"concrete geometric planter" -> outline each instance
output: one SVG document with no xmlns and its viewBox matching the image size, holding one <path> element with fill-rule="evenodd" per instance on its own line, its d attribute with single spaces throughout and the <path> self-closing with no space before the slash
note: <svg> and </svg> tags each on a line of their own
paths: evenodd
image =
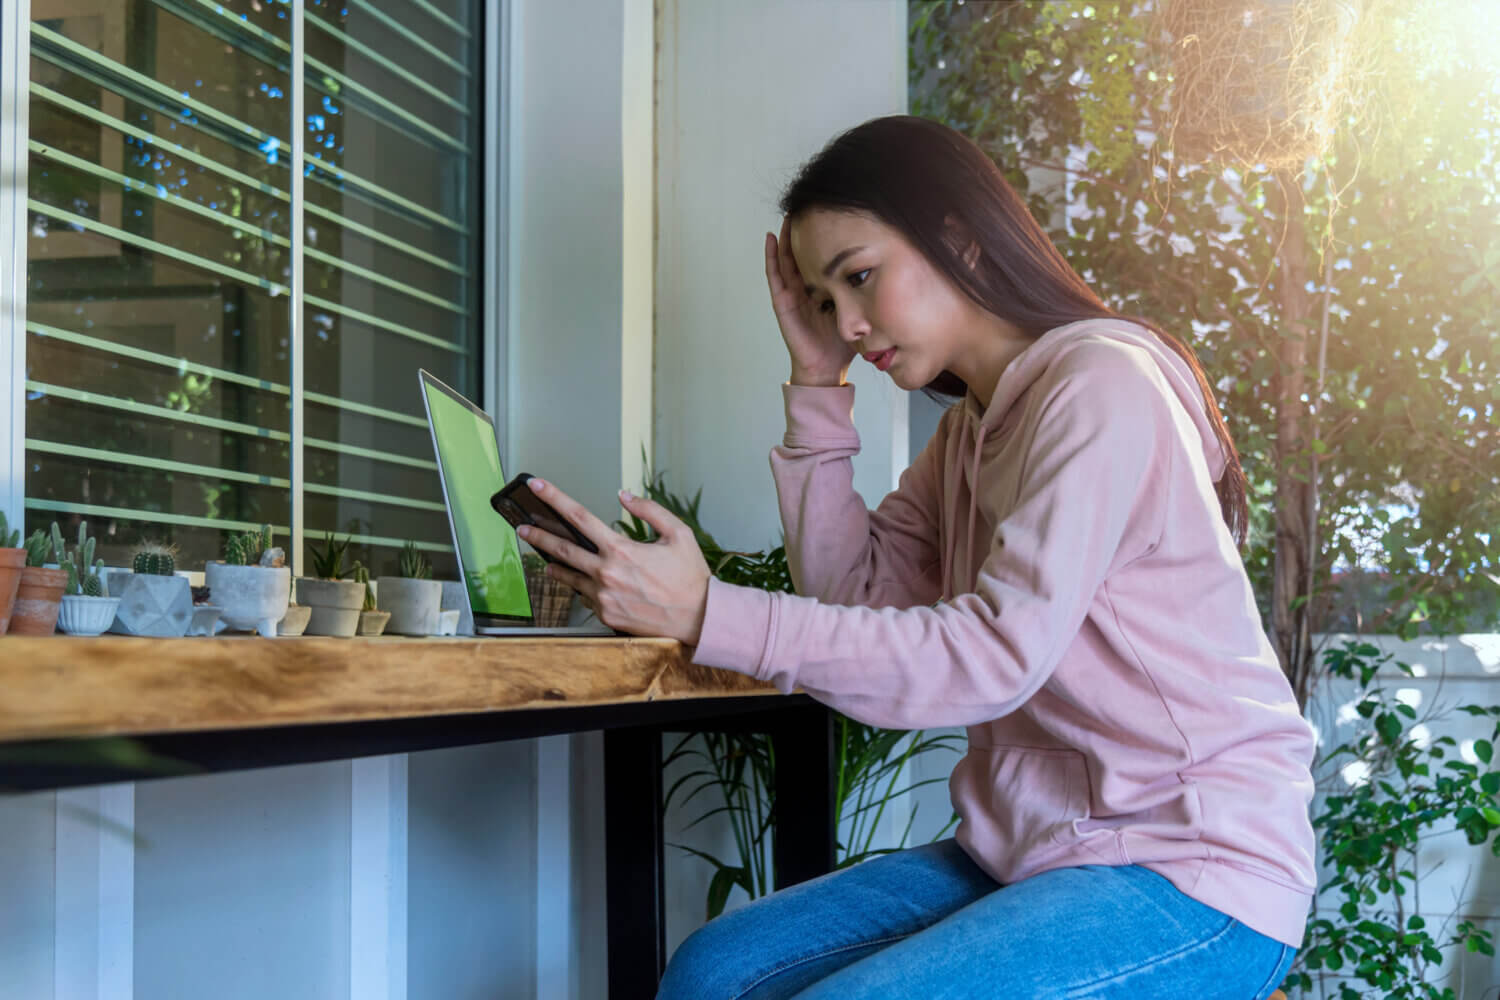
<svg viewBox="0 0 1500 1000">
<path fill-rule="evenodd" d="M 228 629 L 254 631 L 266 638 L 275 637 L 277 624 L 286 614 L 290 598 L 291 581 L 290 570 L 285 567 L 267 567 L 210 562 L 205 565 L 205 579 L 213 605 L 222 609 L 221 618 Z"/>
<path fill-rule="evenodd" d="M 113 571 L 107 574 L 107 585 L 110 593 L 120 596 L 120 605 L 109 631 L 118 634 L 159 637 L 180 637 L 186 634 L 193 617 L 191 590 L 186 577 L 142 574 L 126 571 Z"/>
<path fill-rule="evenodd" d="M 385 631 L 395 634 L 424 636 L 437 634 L 443 589 L 441 581 L 400 577 L 383 576 L 378 579 L 379 608 L 392 614 Z"/>
<path fill-rule="evenodd" d="M 77 595 L 66 595 L 62 598 L 58 626 L 65 633 L 81 636 L 96 636 L 103 633 L 113 621 L 120 602 L 120 598 Z"/>
<path fill-rule="evenodd" d="M 358 629 L 361 609 L 364 601 L 365 584 L 356 581 L 298 578 L 297 583 L 297 604 L 312 608 L 305 634 L 338 637 L 353 637 Z"/>
<path fill-rule="evenodd" d="M 468 595 L 463 582 L 450 580 L 441 581 L 442 589 L 441 607 L 444 611 L 455 610 L 459 612 L 459 617 L 455 632 L 445 633 L 466 636 L 474 635 L 473 620 Z"/>
</svg>

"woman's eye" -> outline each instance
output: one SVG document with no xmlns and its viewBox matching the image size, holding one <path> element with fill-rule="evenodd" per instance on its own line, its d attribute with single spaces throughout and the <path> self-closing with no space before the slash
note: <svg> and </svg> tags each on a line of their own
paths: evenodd
<svg viewBox="0 0 1500 1000">
<path fill-rule="evenodd" d="M 822 313 L 831 313 L 835 310 L 835 305 L 832 299 L 825 299 L 819 306 L 819 311 Z"/>
<path fill-rule="evenodd" d="M 872 269 L 867 268 L 857 272 L 851 273 L 847 279 L 851 287 L 858 288 L 867 281 Z"/>
</svg>

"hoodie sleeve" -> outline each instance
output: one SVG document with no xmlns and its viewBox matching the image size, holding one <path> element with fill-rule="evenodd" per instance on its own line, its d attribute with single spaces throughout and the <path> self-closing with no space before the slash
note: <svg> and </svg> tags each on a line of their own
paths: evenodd
<svg viewBox="0 0 1500 1000">
<path fill-rule="evenodd" d="M 902 473 L 897 487 L 871 512 L 852 485 L 852 457 L 860 451 L 860 440 L 852 420 L 854 386 L 807 387 L 784 384 L 783 390 L 788 425 L 783 444 L 772 449 L 770 460 L 785 531 L 788 567 L 797 593 L 829 604 L 904 607 L 932 604 L 940 595 L 939 510 L 939 466 L 946 420 L 913 464 Z"/>
<path fill-rule="evenodd" d="M 1078 350 L 1056 361 L 1033 388 L 1045 394 L 1034 418 L 1016 429 L 1029 437 L 1019 495 L 995 530 L 974 589 L 937 608 L 880 609 L 832 606 L 807 597 L 711 582 L 701 640 L 692 657 L 695 663 L 745 672 L 789 694 L 796 686 L 855 720 L 886 728 L 905 729 L 978 724 L 1011 713 L 1045 683 L 1080 628 L 1095 593 L 1111 570 L 1148 551 L 1159 537 L 1165 505 L 1151 497 L 1173 449 L 1165 443 L 1177 433 L 1165 387 L 1151 359 L 1133 352 L 1098 353 Z"/>
</svg>

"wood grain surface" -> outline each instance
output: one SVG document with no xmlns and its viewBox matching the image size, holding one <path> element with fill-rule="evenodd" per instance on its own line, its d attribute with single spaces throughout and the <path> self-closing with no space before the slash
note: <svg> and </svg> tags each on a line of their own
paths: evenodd
<svg viewBox="0 0 1500 1000">
<path fill-rule="evenodd" d="M 676 640 L 645 638 L 295 638 L 232 637 L 165 639 L 113 636 L 90 637 L 0 637 L 0 741 L 227 729 L 286 724 L 346 722 L 528 708 L 640 702 L 671 698 L 775 694 L 775 689 L 742 674 L 692 665 Z"/>
</svg>

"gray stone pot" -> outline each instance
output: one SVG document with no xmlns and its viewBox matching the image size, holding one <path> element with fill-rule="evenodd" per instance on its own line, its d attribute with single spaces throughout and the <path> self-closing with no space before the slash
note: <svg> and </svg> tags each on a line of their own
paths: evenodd
<svg viewBox="0 0 1500 1000">
<path fill-rule="evenodd" d="M 139 574 L 128 571 L 112 571 L 108 573 L 107 586 L 110 594 L 120 597 L 120 605 L 109 631 L 118 634 L 158 637 L 180 637 L 186 634 L 193 617 L 193 607 L 190 587 L 186 577 Z"/>
<path fill-rule="evenodd" d="M 378 637 L 385 631 L 391 616 L 390 612 L 377 610 L 362 611 L 359 618 L 358 635 L 368 637 Z"/>
<path fill-rule="evenodd" d="M 205 567 L 205 583 L 210 589 L 210 598 L 214 606 L 222 609 L 221 619 L 228 629 L 257 631 L 262 637 L 275 638 L 277 624 L 285 615 L 290 599 L 291 581 L 290 570 L 285 567 L 270 567 L 231 565 L 220 562 L 208 562 Z"/>
<path fill-rule="evenodd" d="M 358 629 L 360 613 L 364 602 L 365 584 L 356 581 L 336 580 L 324 580 L 303 577 L 297 580 L 297 604 L 311 608 L 311 614 L 304 634 L 314 636 L 353 637 Z"/>
<path fill-rule="evenodd" d="M 118 597 L 100 597 L 80 595 L 64 595 L 61 600 L 60 612 L 57 625 L 58 629 L 68 634 L 80 636 L 96 636 L 102 634 L 113 620 L 120 601 Z"/>
<path fill-rule="evenodd" d="M 294 604 L 288 607 L 286 615 L 278 625 L 278 635 L 285 637 L 297 637 L 303 634 L 309 622 L 311 614 L 311 609 L 298 604 Z"/>
<path fill-rule="evenodd" d="M 381 610 L 390 612 L 391 616 L 386 628 L 387 633 L 423 636 L 437 634 L 443 591 L 442 581 L 383 576 L 377 580 L 378 605 Z"/>
</svg>

